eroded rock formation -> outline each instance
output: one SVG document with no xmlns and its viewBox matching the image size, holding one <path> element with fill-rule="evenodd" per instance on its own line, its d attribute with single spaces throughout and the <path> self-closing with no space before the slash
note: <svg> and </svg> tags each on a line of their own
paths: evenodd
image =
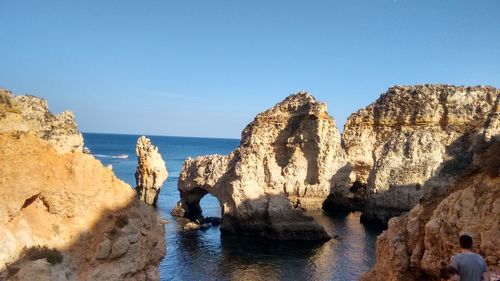
<svg viewBox="0 0 500 281">
<path fill-rule="evenodd" d="M 462 154 L 455 154 L 454 158 L 448 157 L 441 165 L 441 170 L 453 171 L 453 184 L 437 179 L 431 178 L 423 185 L 431 187 L 424 190 L 419 204 L 409 212 L 390 220 L 388 230 L 381 234 L 377 241 L 377 262 L 374 268 L 360 279 L 363 280 L 377 280 L 382 279 L 390 281 L 403 280 L 438 280 L 439 269 L 442 263 L 448 263 L 452 255 L 459 252 L 458 237 L 464 233 L 473 237 L 475 250 L 484 257 L 491 271 L 498 271 L 500 267 L 500 198 L 500 120 L 499 91 L 491 88 L 479 88 L 491 93 L 495 101 L 482 130 L 476 129 L 457 143 L 462 145 Z M 480 103 L 488 102 L 488 99 L 482 99 Z M 447 149 L 458 147 L 451 145 Z M 475 111 L 468 109 L 469 114 Z M 478 124 L 482 121 L 478 118 Z"/>
<path fill-rule="evenodd" d="M 168 174 L 165 163 L 160 154 L 157 147 L 153 146 L 150 140 L 144 136 L 142 136 L 137 140 L 136 151 L 138 159 L 138 165 L 135 174 L 136 184 L 136 188 L 140 198 L 140 200 L 150 205 L 156 205 L 160 189 L 167 178 Z"/>
<path fill-rule="evenodd" d="M 308 93 L 300 93 L 289 97 L 272 108 L 258 115 L 243 131 L 240 146 L 228 156 L 213 155 L 186 160 L 179 178 L 178 186 L 181 196 L 181 201 L 175 213 L 194 218 L 201 215 L 199 201 L 207 192 L 213 195 L 221 202 L 222 216 L 221 231 L 229 233 L 260 236 L 275 239 L 302 239 L 319 240 L 329 238 L 322 227 L 311 218 L 304 215 L 302 209 L 318 209 L 330 191 L 330 180 L 337 170 L 344 165 L 345 157 L 340 145 L 340 137 L 333 119 L 326 113 L 326 105 L 317 101 Z M 302 208 L 293 208 L 291 203 L 297 203 L 298 199 Z"/>
<path fill-rule="evenodd" d="M 58 152 L 62 153 L 82 151 L 83 147 L 83 138 L 76 125 L 73 113 L 69 111 L 65 111 L 57 115 L 53 115 L 48 109 L 48 105 L 45 100 L 32 96 L 14 96 L 8 91 L 0 88 L 0 133 L 15 132 L 33 132 L 39 137 L 49 142 Z"/>
<path fill-rule="evenodd" d="M 448 263 L 452 255 L 459 252 L 458 237 L 463 234 L 467 234 L 473 237 L 475 250 L 485 258 L 490 271 L 496 271 L 500 270 L 500 204 L 500 138 L 497 131 L 496 138 L 490 138 L 485 134 L 485 141 L 476 146 L 472 162 L 448 189 L 444 187 L 426 190 L 420 203 L 408 213 L 390 220 L 388 230 L 379 236 L 377 243 L 376 257 L 377 261 L 375 267 L 361 278 L 361 280 L 413 281 L 422 280 L 439 280 L 439 270 L 442 263 Z M 497 112 L 495 123 L 499 120 Z"/>
<path fill-rule="evenodd" d="M 150 208 L 139 201 L 131 187 L 115 177 L 110 168 L 106 168 L 90 155 L 79 152 L 81 145 L 75 146 L 72 138 L 79 135 L 75 124 L 66 119 L 64 126 L 51 113 L 38 111 L 39 105 L 46 109 L 46 102 L 32 103 L 41 100 L 31 97 L 24 99 L 3 92 L 0 107 L 1 124 L 0 145 L 0 279 L 15 280 L 159 280 L 157 265 L 165 253 L 164 228 Z M 31 108 L 35 113 L 26 115 L 23 108 Z"/>
<path fill-rule="evenodd" d="M 451 185 L 454 179 L 472 160 L 471 150 L 480 138 L 481 133 L 488 122 L 488 116 L 497 110 L 500 91 L 491 87 L 459 87 L 444 85 L 420 85 L 418 86 L 400 86 L 392 87 L 375 102 L 351 115 L 346 124 L 342 136 L 342 143 L 348 158 L 348 164 L 340 170 L 332 183 L 332 194 L 325 204 L 325 208 L 331 210 L 345 209 L 363 211 L 363 219 L 385 223 L 389 218 L 409 210 L 417 204 L 424 191 L 437 186 L 443 188 Z M 495 126 L 489 126 L 491 131 Z"/>
</svg>

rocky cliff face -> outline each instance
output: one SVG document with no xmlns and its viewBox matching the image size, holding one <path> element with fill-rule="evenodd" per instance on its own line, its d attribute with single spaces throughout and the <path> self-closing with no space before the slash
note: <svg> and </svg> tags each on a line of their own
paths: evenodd
<svg viewBox="0 0 500 281">
<path fill-rule="evenodd" d="M 476 99 L 474 107 L 467 107 L 467 111 L 462 111 L 461 118 L 469 121 L 462 121 L 456 126 L 454 131 L 463 135 L 446 147 L 447 156 L 439 166 L 440 171 L 423 183 L 424 188 L 419 202 L 411 211 L 389 221 L 389 228 L 377 239 L 377 262 L 374 268 L 360 279 L 363 280 L 439 280 L 439 269 L 442 263 L 448 263 L 452 255 L 459 252 L 458 237 L 464 233 L 473 237 L 476 251 L 484 257 L 490 270 L 495 271 L 500 269 L 500 252 L 497 246 L 500 242 L 500 165 L 500 122 L 499 91 L 492 88 L 477 88 L 464 88 L 468 91 L 483 91 L 480 96 L 472 94 L 467 97 Z M 485 112 L 489 104 L 493 104 L 489 112 Z M 452 179 L 443 180 L 445 175 Z"/>
<path fill-rule="evenodd" d="M 0 279 L 17 280 L 159 280 L 157 266 L 165 253 L 164 229 L 150 208 L 137 200 L 132 188 L 115 177 L 112 171 L 91 156 L 71 149 L 77 150 L 71 137 L 66 138 L 65 133 L 71 136 L 80 135 L 61 128 L 76 127 L 75 123 L 63 125 L 56 123 L 62 119 L 46 112 L 44 119 L 36 119 L 43 114 L 22 115 L 24 108 L 39 108 L 32 105 L 36 98 L 15 98 L 4 94 L 0 106 L 1 125 L 0 146 Z M 61 130 L 55 138 L 54 132 L 41 133 L 51 127 L 56 131 Z M 52 125 L 43 124 L 48 119 Z"/>
<path fill-rule="evenodd" d="M 399 86 L 391 88 L 375 102 L 351 115 L 346 124 L 342 136 L 342 143 L 348 158 L 348 163 L 333 181 L 332 194 L 325 204 L 325 208 L 330 210 L 343 209 L 364 211 L 363 219 L 385 223 L 389 218 L 409 210 L 416 205 L 425 190 L 438 186 L 443 188 L 452 184 L 453 180 L 471 161 L 471 150 L 488 121 L 488 116 L 497 110 L 500 91 L 490 87 L 459 87 L 444 85 L 423 85 L 419 86 Z"/>
<path fill-rule="evenodd" d="M 0 88 L 0 133 L 13 132 L 33 132 L 39 137 L 49 142 L 58 152 L 62 153 L 82 151 L 83 147 L 83 138 L 77 128 L 74 118 L 73 113 L 69 111 L 65 111 L 57 115 L 50 113 L 48 109 L 48 105 L 45 100 L 32 96 L 14 96 L 8 91 Z"/>
<path fill-rule="evenodd" d="M 453 185 L 448 188 L 435 188 L 424 193 L 423 198 L 420 203 L 408 213 L 390 220 L 388 230 L 379 236 L 376 249 L 377 262 L 374 268 L 360 279 L 362 280 L 383 280 L 394 281 L 439 280 L 439 271 L 442 262 L 448 263 L 452 255 L 459 252 L 458 237 L 463 234 L 467 234 L 473 237 L 474 243 L 474 250 L 484 257 L 491 272 L 500 270 L 500 250 L 498 246 L 500 242 L 500 171 L 498 163 L 500 163 L 500 139 L 497 130 L 497 137 L 489 139 L 486 137 L 484 142 L 475 147 L 472 164 L 463 171 L 463 175 L 458 177 Z"/>
<path fill-rule="evenodd" d="M 152 145 L 150 140 L 144 136 L 142 136 L 137 140 L 136 151 L 138 159 L 138 163 L 135 175 L 136 181 L 136 189 L 139 194 L 140 200 L 150 205 L 156 205 L 157 200 L 160 189 L 167 178 L 168 174 L 165 164 L 158 150 L 158 148 Z"/>
<path fill-rule="evenodd" d="M 254 235 L 277 239 L 326 239 L 327 235 L 323 228 L 310 218 L 305 216 L 300 208 L 293 208 L 292 203 L 299 201 L 302 208 L 309 209 L 318 209 L 330 191 L 330 180 L 337 170 L 344 165 L 345 157 L 340 147 L 340 137 L 333 119 L 326 113 L 326 105 L 317 101 L 308 93 L 300 93 L 289 97 L 272 108 L 260 114 L 243 131 L 240 147 L 228 156 L 213 155 L 186 160 L 179 178 L 178 187 L 181 194 L 181 208 L 187 217 L 195 217 L 201 214 L 199 200 L 207 193 L 211 193 L 220 201 L 222 209 L 222 220 L 221 231 L 246 235 Z"/>
<path fill-rule="evenodd" d="M 186 160 L 178 184 L 182 199 L 179 210 L 193 216 L 200 215 L 198 200 L 209 191 L 219 199 L 224 209 L 223 229 L 231 229 L 230 224 L 241 219 L 229 219 L 242 213 L 251 213 L 255 210 L 267 208 L 264 203 L 254 203 L 242 209 L 251 198 L 257 202 L 269 202 L 269 194 L 287 197 L 293 202 L 299 200 L 305 209 L 315 209 L 323 202 L 326 195 L 330 194 L 322 207 L 327 210 L 363 210 L 362 220 L 386 224 L 389 219 L 413 208 L 427 191 L 437 189 L 446 190 L 471 162 L 473 149 L 483 136 L 494 136 L 499 126 L 498 121 L 488 117 L 497 112 L 500 91 L 491 87 L 459 87 L 444 85 L 421 85 L 417 86 L 399 86 L 391 88 L 375 102 L 352 115 L 345 126 L 340 145 L 338 132 L 324 105 L 316 101 L 309 95 L 304 93 L 291 96 L 271 109 L 258 115 L 252 123 L 243 131 L 240 147 L 228 156 L 210 156 Z"/>
</svg>

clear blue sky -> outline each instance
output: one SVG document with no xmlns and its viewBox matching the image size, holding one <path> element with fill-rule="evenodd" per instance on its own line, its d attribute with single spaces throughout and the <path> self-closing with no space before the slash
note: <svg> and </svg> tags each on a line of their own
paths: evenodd
<svg viewBox="0 0 500 281">
<path fill-rule="evenodd" d="M 404 0 L 276 1 L 271 0 L 193 1 L 100 1 L 0 0 L 0 86 L 11 90 L 16 94 L 30 93 L 48 99 L 51 111 L 74 110 L 81 131 L 238 138 L 242 130 L 256 115 L 292 93 L 302 90 L 308 91 L 327 104 L 340 130 L 349 114 L 372 102 L 391 85 L 400 84 L 443 83 L 462 85 L 488 84 L 500 88 L 500 0 Z"/>
</svg>

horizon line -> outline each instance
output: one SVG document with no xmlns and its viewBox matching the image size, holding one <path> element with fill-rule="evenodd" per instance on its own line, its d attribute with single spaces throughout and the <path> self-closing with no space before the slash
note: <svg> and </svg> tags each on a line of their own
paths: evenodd
<svg viewBox="0 0 500 281">
<path fill-rule="evenodd" d="M 188 138 L 209 139 L 213 139 L 232 140 L 236 140 L 240 141 L 242 139 L 238 138 L 234 138 L 218 137 L 214 137 L 194 136 L 183 136 L 167 135 L 147 134 L 126 133 L 115 133 L 95 132 L 81 131 L 82 134 L 102 134 L 115 135 L 136 136 L 157 137 L 165 137 L 184 138 Z"/>
</svg>

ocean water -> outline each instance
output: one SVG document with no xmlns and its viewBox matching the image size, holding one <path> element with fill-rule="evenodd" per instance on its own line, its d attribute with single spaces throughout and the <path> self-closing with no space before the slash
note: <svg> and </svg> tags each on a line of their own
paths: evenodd
<svg viewBox="0 0 500 281">
<path fill-rule="evenodd" d="M 170 212 L 180 198 L 177 189 L 178 178 L 184 158 L 213 154 L 227 155 L 239 145 L 239 140 L 156 136 L 148 136 L 159 149 L 167 165 L 169 176 L 160 193 L 157 211 L 159 215 L 170 222 L 166 225 L 167 254 L 160 266 L 161 280 L 330 280 L 349 281 L 358 279 L 360 275 L 374 265 L 376 236 L 381 233 L 381 229 L 367 227 L 359 223 L 359 213 L 353 213 L 331 217 L 320 212 L 310 213 L 324 226 L 331 236 L 338 234 L 339 238 L 320 245 L 301 242 L 281 242 L 221 235 L 218 227 L 212 227 L 205 231 L 189 232 L 183 231 L 176 218 L 171 216 Z M 134 174 L 137 162 L 135 147 L 138 135 L 128 135 L 84 133 L 85 144 L 105 166 L 111 164 L 116 175 L 130 185 L 135 186 Z M 220 216 L 219 201 L 208 193 L 201 201 L 204 216 Z M 123 159 L 114 157 L 125 153 L 130 157 Z"/>
</svg>

